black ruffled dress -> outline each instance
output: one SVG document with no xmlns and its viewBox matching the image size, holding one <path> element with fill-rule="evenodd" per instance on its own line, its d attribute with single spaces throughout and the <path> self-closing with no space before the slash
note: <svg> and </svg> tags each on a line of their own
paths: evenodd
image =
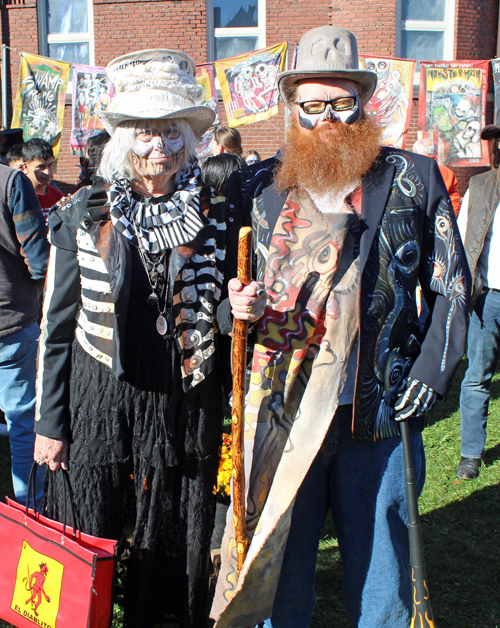
<svg viewBox="0 0 500 628">
<path fill-rule="evenodd" d="M 171 338 L 159 335 L 156 329 L 157 306 L 147 304 L 151 288 L 137 249 L 133 245 L 133 272 L 127 322 L 125 357 L 126 381 L 118 381 L 109 368 L 96 360 L 83 350 L 76 339 L 73 344 L 69 404 L 71 425 L 69 473 L 81 531 L 120 540 L 127 562 L 124 578 L 125 627 L 148 628 L 161 623 L 168 616 L 174 616 L 182 627 L 205 628 L 207 619 L 209 554 L 215 504 L 212 490 L 216 479 L 222 415 L 220 386 L 217 370 L 188 392 L 182 392 L 180 354 Z M 59 474 L 50 473 L 48 477 L 47 504 L 49 517 L 60 519 L 63 512 Z"/>
</svg>

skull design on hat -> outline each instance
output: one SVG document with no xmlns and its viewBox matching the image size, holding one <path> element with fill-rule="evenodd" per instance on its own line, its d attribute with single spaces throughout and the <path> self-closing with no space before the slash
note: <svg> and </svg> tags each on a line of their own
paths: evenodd
<svg viewBox="0 0 500 628">
<path fill-rule="evenodd" d="M 366 104 L 374 92 L 377 84 L 377 74 L 371 71 L 359 69 L 359 64 L 357 44 L 355 36 L 349 31 L 343 28 L 328 26 L 323 26 L 308 31 L 302 38 L 299 45 L 296 68 L 280 74 L 278 80 L 279 92 L 288 108 L 293 105 L 288 96 L 289 88 L 302 79 L 313 78 L 337 78 L 351 81 L 357 84 L 362 105 Z"/>
</svg>

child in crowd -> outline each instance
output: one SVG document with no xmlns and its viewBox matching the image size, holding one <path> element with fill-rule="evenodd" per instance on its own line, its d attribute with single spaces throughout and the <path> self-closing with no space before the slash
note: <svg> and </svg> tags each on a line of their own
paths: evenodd
<svg viewBox="0 0 500 628">
<path fill-rule="evenodd" d="M 7 152 L 6 157 L 9 167 L 20 170 L 22 170 L 23 158 L 23 143 L 19 143 L 10 147 Z"/>
<path fill-rule="evenodd" d="M 229 177 L 233 172 L 242 168 L 247 165 L 243 158 L 238 155 L 227 153 L 223 153 L 219 155 L 210 157 L 204 162 L 201 168 L 201 175 L 204 182 L 215 190 L 219 194 L 223 195 L 226 184 Z"/>
<path fill-rule="evenodd" d="M 260 154 L 255 150 L 248 150 L 243 156 L 248 166 L 258 162 L 262 160 Z"/>
<path fill-rule="evenodd" d="M 39 138 L 35 138 L 30 140 L 23 145 L 23 160 L 22 169 L 33 185 L 39 202 L 45 217 L 47 218 L 50 208 L 55 204 L 63 197 L 62 193 L 50 184 L 54 175 L 54 159 L 52 147 L 49 143 Z"/>
<path fill-rule="evenodd" d="M 229 153 L 241 156 L 243 154 L 242 145 L 242 140 L 241 135 L 237 129 L 224 127 L 219 127 L 214 133 L 212 144 L 212 151 L 214 155 L 218 155 L 222 153 Z"/>
</svg>

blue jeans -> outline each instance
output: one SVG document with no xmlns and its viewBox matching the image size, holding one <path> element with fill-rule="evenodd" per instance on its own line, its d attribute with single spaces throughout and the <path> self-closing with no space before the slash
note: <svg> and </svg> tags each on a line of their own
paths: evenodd
<svg viewBox="0 0 500 628">
<path fill-rule="evenodd" d="M 500 334 L 500 293 L 493 291 L 483 291 L 478 299 L 471 317 L 468 334 L 468 368 L 462 382 L 460 400 L 461 422 L 461 456 L 466 457 L 480 459 L 484 452 L 486 437 L 486 430 L 491 382 L 499 360 Z"/>
<path fill-rule="evenodd" d="M 264 621 L 265 628 L 308 628 L 315 606 L 314 579 L 319 541 L 328 507 L 332 510 L 342 561 L 347 610 L 351 625 L 360 628 L 409 628 L 411 620 L 411 589 L 406 498 L 402 446 L 399 438 L 393 438 L 374 443 L 360 444 L 354 442 L 351 436 L 352 406 L 340 406 L 322 448 L 312 465 L 298 492 L 293 511 L 291 527 L 271 619 Z M 418 493 L 422 490 L 425 477 L 425 459 L 421 435 L 412 436 L 412 448 Z"/>
<path fill-rule="evenodd" d="M 0 338 L 0 408 L 4 411 L 9 434 L 12 462 L 12 475 L 14 491 L 17 501 L 26 504 L 28 478 L 33 461 L 35 434 L 34 429 L 35 401 L 35 387 L 37 344 L 39 333 L 38 323 L 34 322 L 16 333 Z M 44 468 L 37 471 L 36 494 L 37 508 L 41 510 L 44 487 Z"/>
</svg>

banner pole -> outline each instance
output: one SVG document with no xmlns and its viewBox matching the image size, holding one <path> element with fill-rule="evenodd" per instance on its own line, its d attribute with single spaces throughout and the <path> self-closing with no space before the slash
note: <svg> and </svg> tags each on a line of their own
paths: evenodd
<svg viewBox="0 0 500 628">
<path fill-rule="evenodd" d="M 2 55 L 1 72 L 2 94 L 2 125 L 5 130 L 7 127 L 7 45 L 2 43 Z"/>
</svg>

